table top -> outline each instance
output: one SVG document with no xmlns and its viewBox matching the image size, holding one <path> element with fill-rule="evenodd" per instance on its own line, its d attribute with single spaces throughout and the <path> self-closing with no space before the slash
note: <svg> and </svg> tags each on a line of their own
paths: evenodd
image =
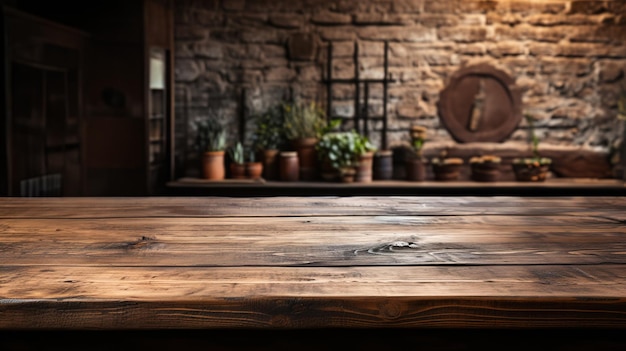
<svg viewBox="0 0 626 351">
<path fill-rule="evenodd" d="M 0 329 L 202 329 L 237 328 L 282 329 L 317 328 L 568 328 L 626 328 L 626 197 L 379 197 L 277 197 L 13 198 L 0 198 Z"/>
</svg>

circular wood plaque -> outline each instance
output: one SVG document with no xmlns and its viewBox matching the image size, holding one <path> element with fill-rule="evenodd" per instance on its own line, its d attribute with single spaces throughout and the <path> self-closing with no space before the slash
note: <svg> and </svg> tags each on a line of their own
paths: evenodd
<svg viewBox="0 0 626 351">
<path fill-rule="evenodd" d="M 452 75 L 449 85 L 441 91 L 438 106 L 440 119 L 455 140 L 459 142 L 502 142 L 513 132 L 521 120 L 522 116 L 521 105 L 521 90 L 514 86 L 514 80 L 504 72 L 486 64 L 464 67 Z"/>
</svg>

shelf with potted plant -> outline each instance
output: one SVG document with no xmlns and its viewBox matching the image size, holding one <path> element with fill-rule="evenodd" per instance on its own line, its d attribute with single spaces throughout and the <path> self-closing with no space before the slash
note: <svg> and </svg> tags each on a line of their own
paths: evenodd
<svg viewBox="0 0 626 351">
<path fill-rule="evenodd" d="M 375 154 L 378 149 L 371 143 L 367 137 L 359 133 L 356 133 L 356 141 L 357 163 L 356 170 L 355 181 L 361 183 L 367 183 L 373 181 L 373 163 Z"/>
<path fill-rule="evenodd" d="M 287 140 L 285 133 L 285 123 L 282 104 L 272 106 L 262 113 L 254 117 L 255 123 L 255 130 L 253 136 L 254 140 L 253 144 L 259 153 L 259 158 L 263 165 L 263 177 L 267 180 L 279 180 L 279 167 L 280 153 L 285 147 Z"/>
<path fill-rule="evenodd" d="M 234 179 L 246 179 L 246 171 L 244 149 L 242 142 L 238 142 L 233 146 L 231 146 L 228 150 L 230 158 L 229 171 L 230 169 L 230 177 Z"/>
<path fill-rule="evenodd" d="M 351 131 L 336 131 L 325 133 L 318 142 L 316 148 L 319 156 L 323 163 L 329 165 L 333 173 L 333 177 L 327 177 L 326 180 L 339 180 L 345 183 L 353 182 L 358 179 L 360 181 L 366 181 L 371 178 L 371 162 L 362 166 L 361 171 L 369 174 L 369 178 L 362 176 L 357 179 L 357 173 L 359 166 L 360 157 L 365 154 L 369 153 L 373 155 L 375 148 L 366 137 L 365 137 L 353 130 Z M 368 170 L 364 169 L 369 166 Z"/>
<path fill-rule="evenodd" d="M 309 102 L 292 102 L 283 104 L 285 134 L 287 139 L 290 141 L 298 156 L 300 173 L 299 179 L 305 181 L 317 180 L 319 171 L 318 158 L 316 152 L 316 145 L 320 138 L 323 130 L 327 127 L 326 115 L 324 109 L 314 101 Z"/>
<path fill-rule="evenodd" d="M 261 179 L 263 173 L 264 165 L 261 161 L 257 160 L 255 149 L 251 148 L 246 153 L 247 156 L 245 160 L 245 170 L 246 178 L 250 179 L 257 180 Z"/>
<path fill-rule="evenodd" d="M 513 160 L 512 165 L 516 180 L 521 181 L 533 181 L 531 182 L 545 181 L 549 175 L 552 159 L 540 156 L 539 147 L 540 141 L 535 132 L 534 117 L 528 113 L 524 115 L 528 125 L 532 156 L 528 157 L 517 158 Z"/>
<path fill-rule="evenodd" d="M 474 156 L 469 160 L 471 172 L 471 179 L 475 181 L 484 182 L 494 182 L 498 180 L 500 176 L 501 172 L 500 168 L 501 166 L 501 157 L 493 155 L 482 155 L 480 156 Z"/>
<path fill-rule="evenodd" d="M 449 181 L 458 180 L 460 176 L 460 172 L 462 167 L 464 163 L 463 159 L 459 157 L 450 157 L 447 150 L 441 152 L 440 157 L 434 157 L 431 161 L 432 169 L 434 174 L 435 180 L 442 181 Z"/>
<path fill-rule="evenodd" d="M 223 180 L 225 177 L 225 163 L 226 137 L 224 128 L 218 121 L 209 119 L 196 123 L 197 131 L 195 143 L 196 147 L 201 154 L 201 174 L 204 179 L 213 180 Z"/>
<path fill-rule="evenodd" d="M 424 181 L 426 177 L 426 169 L 427 161 L 424 157 L 422 152 L 427 136 L 427 128 L 425 127 L 416 125 L 411 127 L 410 133 L 411 139 L 411 152 L 408 153 L 405 161 L 406 175 L 408 181 Z"/>
</svg>

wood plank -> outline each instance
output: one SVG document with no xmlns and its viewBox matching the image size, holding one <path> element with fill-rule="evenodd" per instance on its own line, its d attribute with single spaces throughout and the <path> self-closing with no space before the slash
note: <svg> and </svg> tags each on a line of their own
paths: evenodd
<svg viewBox="0 0 626 351">
<path fill-rule="evenodd" d="M 581 328 L 626 329 L 626 200 L 619 197 L 517 198 L 409 197 L 215 198 L 82 198 L 0 199 L 0 330 L 46 330 L 50 328 L 69 330 L 205 329 L 410 328 L 506 328 L 537 329 Z"/>
<path fill-rule="evenodd" d="M 307 328 L 330 327 L 375 328 L 391 327 L 536 328 L 626 328 L 626 272 L 622 265 L 574 266 L 528 267 L 398 267 L 294 268 L 268 267 L 228 268 L 112 267 L 106 270 L 101 267 L 25 267 L 5 266 L 0 269 L 0 329 L 41 328 L 69 329 L 240 328 Z"/>
<path fill-rule="evenodd" d="M 481 265 L 626 263 L 626 226 L 604 218 L 555 216 L 551 217 L 519 216 L 504 218 L 500 216 L 419 216 L 379 216 L 367 217 L 190 218 L 86 219 L 35 219 L 31 220 L 5 219 L 0 226 L 0 264 L 41 265 L 54 264 L 122 266 L 153 265 L 183 266 L 187 265 L 212 266 L 287 265 L 291 266 L 406 265 L 441 265 L 464 264 Z"/>
<path fill-rule="evenodd" d="M 44 199 L 4 198 L 0 199 L 0 218 L 116 218 L 199 217 L 325 216 L 426 215 L 494 215 L 515 216 L 519 215 L 536 216 L 560 215 L 609 217 L 619 221 L 626 221 L 626 197 L 554 197 L 550 198 L 528 197 L 399 197 L 307 197 L 303 198 L 283 197 L 234 198 L 212 197 L 205 197 L 95 198 L 48 198 Z"/>
</svg>

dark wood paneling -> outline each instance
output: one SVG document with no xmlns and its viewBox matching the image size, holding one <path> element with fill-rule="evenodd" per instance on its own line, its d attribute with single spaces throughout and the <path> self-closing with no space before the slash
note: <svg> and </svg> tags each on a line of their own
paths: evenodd
<svg viewBox="0 0 626 351">
<path fill-rule="evenodd" d="M 142 163 L 144 159 L 144 136 L 145 132 L 143 120 L 136 118 L 104 117 L 95 117 L 91 116 L 86 122 L 86 134 L 85 136 L 88 141 L 86 147 L 86 153 L 88 156 L 86 160 L 86 166 L 90 169 L 101 169 L 105 168 L 116 169 L 124 168 L 129 169 L 142 169 Z"/>
<path fill-rule="evenodd" d="M 171 33 L 173 33 L 173 25 L 171 5 L 171 1 L 167 0 L 144 0 L 145 8 L 144 12 L 145 28 L 145 38 L 147 46 L 157 46 L 163 48 L 171 48 L 173 44 L 171 40 Z"/>
<path fill-rule="evenodd" d="M 143 51 L 141 47 L 97 41 L 93 41 L 89 47 L 86 77 L 86 108 L 88 117 L 99 116 L 131 117 L 143 120 L 145 111 L 144 100 L 144 87 L 143 83 L 144 71 L 144 62 Z"/>
<path fill-rule="evenodd" d="M 82 117 L 81 88 L 82 52 L 85 41 L 85 33 L 56 23 L 8 8 L 4 8 L 5 12 L 8 45 L 7 62 L 10 68 L 7 79 L 9 88 L 7 98 L 10 103 L 9 117 L 7 162 L 10 163 L 10 184 L 8 195 L 21 195 L 21 183 L 25 181 L 36 186 L 46 183 L 49 177 L 58 177 L 62 181 L 58 185 L 57 195 L 79 194 L 82 180 L 80 150 L 82 141 L 80 127 Z M 62 192 L 65 187 L 60 185 L 72 181 L 67 193 Z M 67 168 L 68 158 L 72 158 L 73 166 Z M 34 196 L 38 192 L 28 192 Z"/>
</svg>

